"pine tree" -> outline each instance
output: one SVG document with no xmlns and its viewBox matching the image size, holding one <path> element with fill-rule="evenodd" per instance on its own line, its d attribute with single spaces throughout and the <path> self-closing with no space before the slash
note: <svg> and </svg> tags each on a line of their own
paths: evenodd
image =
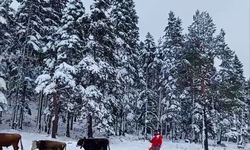
<svg viewBox="0 0 250 150">
<path fill-rule="evenodd" d="M 86 40 L 85 37 L 86 36 L 84 31 L 85 29 L 83 25 L 81 24 L 85 24 L 87 20 L 87 16 L 85 14 L 85 9 L 82 3 L 77 1 L 71 0 L 69 0 L 64 10 L 63 11 L 63 15 L 61 20 L 61 24 L 62 24 L 55 34 L 53 36 L 55 37 L 56 41 L 54 45 L 56 50 L 59 54 L 57 58 L 59 64 L 60 63 L 65 63 L 71 66 L 72 68 L 83 58 L 85 51 Z M 64 89 L 70 94 L 62 94 L 63 104 L 65 107 L 67 114 L 66 113 L 67 119 L 67 124 L 66 137 L 70 137 L 69 123 L 70 121 L 71 116 L 75 113 L 77 106 L 75 105 L 79 104 L 74 101 L 74 91 L 72 86 L 71 88 Z"/>
<path fill-rule="evenodd" d="M 23 4 L 28 7 L 26 9 L 23 7 L 16 13 L 15 20 L 14 19 L 11 21 L 12 25 L 10 26 L 13 33 L 12 42 L 8 43 L 8 52 L 9 58 L 7 63 L 8 67 L 7 74 L 8 72 L 8 77 L 7 82 L 8 80 L 10 85 L 9 90 L 10 99 L 17 99 L 12 103 L 16 106 L 13 109 L 12 128 L 16 128 L 18 126 L 21 130 L 24 118 L 24 112 L 28 112 L 29 115 L 31 115 L 31 111 L 28 105 L 27 100 L 31 99 L 33 94 L 32 90 L 32 79 L 34 79 L 34 72 L 30 71 L 35 68 L 28 67 L 34 64 L 34 59 L 31 59 L 34 55 L 35 48 L 37 51 L 37 45 L 33 45 L 36 39 L 36 33 L 31 31 L 31 25 L 37 24 L 34 21 L 36 17 L 33 16 L 34 22 L 30 23 L 28 28 L 28 21 L 24 20 L 24 16 L 28 14 L 27 10 L 30 9 L 31 11 L 31 3 L 25 1 Z M 29 18 L 33 15 L 31 15 L 27 18 Z M 30 34 L 28 34 L 28 29 L 29 31 Z M 10 17 L 11 19 L 11 14 Z"/>
<path fill-rule="evenodd" d="M 135 6 L 133 0 L 114 0 L 112 2 L 113 6 L 111 12 L 111 17 L 112 23 L 114 27 L 114 33 L 116 37 L 116 52 L 119 59 L 117 73 L 117 77 L 118 86 L 116 91 L 117 99 L 114 103 L 118 109 L 119 113 L 114 117 L 118 120 L 119 124 L 115 124 L 121 129 L 119 133 L 124 135 L 125 131 L 131 132 L 131 129 L 138 129 L 138 121 L 136 121 L 134 109 L 131 107 L 135 105 L 136 94 L 136 86 L 138 77 L 138 73 L 136 71 L 138 67 L 136 65 L 138 61 L 138 52 L 139 30 L 138 25 L 137 27 L 138 21 L 138 17 L 135 10 Z M 129 120 L 134 122 L 127 121 L 126 116 L 133 116 L 133 118 L 129 118 Z M 114 110 L 116 111 L 116 107 Z"/>
<path fill-rule="evenodd" d="M 64 7 L 64 3 L 60 3 L 61 6 L 56 8 L 52 7 L 54 3 L 50 3 L 46 1 L 42 1 L 42 5 L 45 9 L 49 10 L 53 15 L 46 14 L 46 18 L 41 19 L 44 23 L 46 25 L 50 24 L 51 25 L 50 29 L 45 27 L 45 31 L 48 31 L 46 36 L 38 41 L 44 41 L 44 44 L 42 46 L 42 54 L 46 55 L 46 59 L 42 58 L 46 65 L 41 69 L 45 70 L 37 77 L 36 82 L 37 86 L 35 92 L 44 94 L 48 96 L 52 99 L 52 103 L 48 105 L 51 112 L 49 122 L 52 121 L 52 138 L 55 138 L 57 133 L 58 127 L 59 114 L 60 106 L 60 95 L 62 95 L 62 90 L 70 89 L 75 86 L 75 82 L 73 76 L 76 72 L 74 66 L 66 61 L 71 61 L 69 60 L 65 61 L 71 51 L 67 51 L 69 46 L 71 49 L 72 43 L 67 41 L 70 37 L 68 36 L 64 37 L 60 35 L 57 31 L 62 31 L 63 33 L 67 33 L 67 24 L 63 24 L 60 21 L 63 13 L 62 12 Z M 65 17 L 62 22 L 65 23 Z M 62 43 L 66 41 L 69 43 Z M 50 12 L 45 12 L 48 13 Z M 62 28 L 61 27 L 62 24 Z"/>
<path fill-rule="evenodd" d="M 10 0 L 2 0 L 0 3 L 0 19 L 1 17 L 0 26 L 0 35 L 1 33 L 0 42 L 0 54 L 2 55 L 9 49 L 13 38 L 12 35 L 12 29 L 14 22 L 14 11 L 10 6 L 10 5 L 12 1 Z"/>
<path fill-rule="evenodd" d="M 138 17 L 136 13 L 135 6 L 133 0 L 114 0 L 113 3 L 114 7 L 111 12 L 111 18 L 112 16 L 115 32 L 115 33 L 117 36 L 117 38 L 120 38 L 120 46 L 124 46 L 123 49 L 125 54 L 136 54 L 137 44 L 139 37 L 139 29 L 137 23 L 138 25 Z"/>
<path fill-rule="evenodd" d="M 4 93 L 7 89 L 5 80 L 4 79 L 3 67 L 2 65 L 4 64 L 1 54 L 0 57 L 0 64 L 1 62 L 0 71 L 0 124 L 2 124 L 2 117 L 1 119 L 2 115 L 2 112 L 6 110 L 7 108 L 7 100 Z"/>
<path fill-rule="evenodd" d="M 216 77 L 215 82 L 217 82 L 217 87 L 215 92 L 216 96 L 213 103 L 215 120 L 214 121 L 216 125 L 214 125 L 215 127 L 215 132 L 217 137 L 216 139 L 218 144 L 221 144 L 221 142 L 223 134 L 225 134 L 228 127 L 224 120 L 227 119 L 231 119 L 227 117 L 227 113 L 233 111 L 233 107 L 235 104 L 233 100 L 230 95 L 230 75 L 233 74 L 232 66 L 232 62 L 234 54 L 234 52 L 229 48 L 225 42 L 225 34 L 224 30 L 221 30 L 219 35 L 216 37 L 215 41 L 216 45 L 217 57 L 221 60 L 220 69 L 218 72 L 217 79 Z"/>
<path fill-rule="evenodd" d="M 165 33 L 163 37 L 163 41 L 162 46 L 163 56 L 162 73 L 160 76 L 162 83 L 164 87 L 164 93 L 163 97 L 165 100 L 164 115 L 166 120 L 164 120 L 170 124 L 171 124 L 172 129 L 170 129 L 171 131 L 171 136 L 172 138 L 176 137 L 176 133 L 178 126 L 176 125 L 180 123 L 176 120 L 180 120 L 180 116 L 178 116 L 181 105 L 180 104 L 180 95 L 183 89 L 181 89 L 181 82 L 182 78 L 180 75 L 180 70 L 182 67 L 182 57 L 184 41 L 184 37 L 182 34 L 181 20 L 175 16 L 173 12 L 170 12 L 169 15 L 168 19 L 168 23 L 164 31 Z"/>
<path fill-rule="evenodd" d="M 156 49 L 157 49 L 153 36 L 149 33 L 147 33 L 146 38 L 143 44 L 144 46 L 142 52 L 141 50 L 140 59 L 140 64 L 142 69 L 143 83 L 143 88 L 139 95 L 139 103 L 141 103 L 139 108 L 140 108 L 141 115 L 145 115 L 143 116 L 144 120 L 144 135 L 146 139 L 147 137 L 148 129 L 151 129 L 152 134 L 152 130 L 156 128 L 153 122 L 159 122 L 158 109 L 158 98 L 156 87 L 156 83 L 157 63 L 155 57 L 156 59 Z"/>
<path fill-rule="evenodd" d="M 7 100 L 5 94 L 7 94 L 6 78 L 7 74 L 7 70 L 8 54 L 8 50 L 12 41 L 12 33 L 11 35 L 13 20 L 14 15 L 14 11 L 10 6 L 10 5 L 12 1 L 10 0 L 3 0 L 1 1 L 0 2 L 0 46 L 0 125 L 2 122 L 1 116 L 2 118 L 2 112 L 6 110 L 7 108 Z"/>
<path fill-rule="evenodd" d="M 7 100 L 5 96 L 5 94 L 4 94 L 7 89 L 5 79 L 4 81 L 4 76 L 2 68 L 4 67 L 0 66 L 0 124 L 2 124 L 2 112 L 6 110 L 7 108 L 7 104 L 8 106 Z M 3 66 L 2 58 L 1 54 L 0 57 L 0 62 Z"/>
<path fill-rule="evenodd" d="M 216 120 L 218 120 L 216 124 L 217 124 L 218 143 L 221 143 L 221 138 L 222 134 L 230 133 L 232 129 L 236 131 L 242 135 L 242 130 L 243 130 L 246 123 L 244 118 L 246 111 L 246 105 L 244 102 L 244 84 L 245 80 L 243 74 L 242 65 L 235 54 L 225 43 L 224 38 L 225 34 L 222 29 L 221 32 L 218 36 L 216 40 L 218 52 L 218 56 L 221 61 L 219 73 L 219 77 L 217 82 L 219 83 L 218 92 L 218 97 L 216 98 L 215 105 L 217 108 Z M 223 119 L 231 123 L 225 125 L 225 121 L 219 121 Z M 243 139 L 241 135 L 240 139 L 237 137 L 238 142 Z"/>
<path fill-rule="evenodd" d="M 245 88 L 245 94 L 246 92 L 245 98 L 245 102 L 247 105 L 247 111 L 248 111 L 247 115 L 248 119 L 246 120 L 248 120 L 247 124 L 250 125 L 250 120 L 249 122 L 250 114 L 250 79 L 248 79 L 247 81 L 246 79 Z"/>
<path fill-rule="evenodd" d="M 115 37 L 113 33 L 112 34 L 113 27 L 109 16 L 107 13 L 111 6 L 111 2 L 108 0 L 95 0 L 93 5 L 91 7 L 91 11 L 90 20 L 91 18 L 90 32 L 93 39 L 92 38 L 93 43 L 91 43 L 91 48 L 93 48 L 93 53 L 94 57 L 96 60 L 101 59 L 111 64 L 114 62 L 115 58 L 114 52 L 115 42 Z"/>
<path fill-rule="evenodd" d="M 247 109 L 246 104 L 244 99 L 244 95 L 246 94 L 244 90 L 245 77 L 243 75 L 243 66 L 239 59 L 237 55 L 235 55 L 233 61 L 233 67 L 234 73 L 233 78 L 233 82 L 230 83 L 233 84 L 233 88 L 232 86 L 233 91 L 232 93 L 234 96 L 234 100 L 239 104 L 238 108 L 236 107 L 234 108 L 235 118 L 233 118 L 237 120 L 237 123 L 235 124 L 237 131 L 238 129 L 239 136 L 237 139 L 237 144 L 242 145 L 245 140 L 246 139 L 243 139 L 245 133 L 243 132 L 247 130 L 246 128 L 246 124 L 247 124 L 245 116 Z"/>
<path fill-rule="evenodd" d="M 197 11 L 193 17 L 193 23 L 189 26 L 188 30 L 186 52 L 185 57 L 187 61 L 191 64 L 193 75 L 192 79 L 193 81 L 193 87 L 191 87 L 192 91 L 194 95 L 194 106 L 196 107 L 192 113 L 197 116 L 201 116 L 191 119 L 198 125 L 200 121 L 203 127 L 200 130 L 202 134 L 202 138 L 205 150 L 208 150 L 208 130 L 209 116 L 210 107 L 209 109 L 210 101 L 209 96 L 210 90 L 209 92 L 211 80 L 211 78 L 214 74 L 214 59 L 215 55 L 214 48 L 214 41 L 215 25 L 212 19 L 207 12 L 201 12 Z"/>
<path fill-rule="evenodd" d="M 93 5 L 91 5 L 91 14 L 89 20 L 89 40 L 87 41 L 86 54 L 82 59 L 78 65 L 79 70 L 81 70 L 80 74 L 87 73 L 82 76 L 80 80 L 83 81 L 79 88 L 84 99 L 82 101 L 87 103 L 82 108 L 82 117 L 87 116 L 91 113 L 94 124 L 93 122 L 93 128 L 97 129 L 101 132 L 105 131 L 109 134 L 113 134 L 112 120 L 112 116 L 108 115 L 110 114 L 110 98 L 114 96 L 115 80 L 115 67 L 117 64 L 117 57 L 115 53 L 115 36 L 113 33 L 113 26 L 110 17 L 108 13 L 111 7 L 111 1 L 107 0 L 95 0 Z"/>
</svg>

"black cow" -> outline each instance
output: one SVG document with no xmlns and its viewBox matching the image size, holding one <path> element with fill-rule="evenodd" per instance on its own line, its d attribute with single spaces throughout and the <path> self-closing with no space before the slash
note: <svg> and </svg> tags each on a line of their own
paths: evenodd
<svg viewBox="0 0 250 150">
<path fill-rule="evenodd" d="M 77 146 L 80 146 L 80 148 L 84 148 L 86 150 L 108 150 L 108 149 L 110 150 L 109 141 L 108 139 L 104 138 L 91 138 L 85 139 L 87 138 L 82 138 L 84 139 L 80 139 L 77 143 Z"/>
<path fill-rule="evenodd" d="M 32 142 L 32 146 L 31 150 L 37 149 L 42 150 L 66 150 L 66 143 L 62 142 L 54 141 L 44 140 L 40 140 L 38 141 L 34 141 Z"/>
</svg>

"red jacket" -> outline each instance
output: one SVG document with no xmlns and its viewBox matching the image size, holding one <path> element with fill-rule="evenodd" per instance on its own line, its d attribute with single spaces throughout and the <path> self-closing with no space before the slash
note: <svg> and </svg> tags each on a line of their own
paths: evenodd
<svg viewBox="0 0 250 150">
<path fill-rule="evenodd" d="M 151 141 L 150 139 L 151 144 L 152 142 L 152 147 L 160 147 L 162 143 L 162 139 L 163 139 L 162 135 L 154 135 Z"/>
</svg>

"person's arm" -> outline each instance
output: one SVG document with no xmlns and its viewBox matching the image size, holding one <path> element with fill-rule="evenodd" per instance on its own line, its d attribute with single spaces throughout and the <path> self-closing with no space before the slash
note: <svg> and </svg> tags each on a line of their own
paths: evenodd
<svg viewBox="0 0 250 150">
<path fill-rule="evenodd" d="M 150 141 L 150 143 L 154 143 L 153 142 L 155 138 L 156 137 L 152 137 L 152 139 L 148 141 Z"/>
</svg>

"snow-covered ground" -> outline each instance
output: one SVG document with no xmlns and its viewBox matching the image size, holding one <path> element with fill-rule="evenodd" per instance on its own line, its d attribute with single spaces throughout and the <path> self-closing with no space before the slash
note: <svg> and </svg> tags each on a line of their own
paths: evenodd
<svg viewBox="0 0 250 150">
<path fill-rule="evenodd" d="M 134 140 L 135 138 L 128 137 L 124 138 L 120 137 L 112 137 L 110 140 L 111 144 L 110 146 L 111 150 L 148 150 L 151 144 L 147 141 L 139 140 Z M 32 133 L 22 132 L 11 130 L 0 130 L 0 132 L 9 132 L 20 133 L 22 136 L 22 140 L 24 147 L 25 150 L 30 150 L 31 148 L 31 144 L 33 140 L 37 140 L 46 139 L 53 140 L 55 139 L 51 139 L 48 135 L 44 134 Z M 202 149 L 201 145 L 197 144 L 193 144 L 182 142 L 178 142 L 164 141 L 163 145 L 161 150 L 202 150 Z M 77 141 L 72 139 L 63 137 L 59 137 L 59 138 L 55 140 L 60 141 L 64 141 L 67 145 L 67 150 L 78 150 L 80 149 L 76 147 L 76 143 Z M 231 143 L 226 143 L 227 147 L 211 146 L 208 148 L 211 150 L 236 150 L 238 149 L 236 145 Z M 250 150 L 250 146 L 248 144 L 245 148 L 245 150 Z M 2 150 L 12 150 L 12 148 L 8 147 L 10 148 L 5 148 Z"/>
</svg>

